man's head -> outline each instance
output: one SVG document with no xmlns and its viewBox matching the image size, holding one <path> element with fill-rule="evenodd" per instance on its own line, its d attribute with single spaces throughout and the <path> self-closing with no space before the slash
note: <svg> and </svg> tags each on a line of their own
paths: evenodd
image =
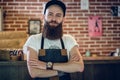
<svg viewBox="0 0 120 80">
<path fill-rule="evenodd" d="M 55 0 L 57 1 L 51 0 L 53 1 L 50 1 L 46 4 L 44 12 L 44 20 L 45 22 L 44 23 L 43 36 L 49 39 L 58 39 L 62 37 L 63 33 L 62 28 L 62 24 L 64 19 L 66 8 L 64 4 L 65 3 L 60 2 L 62 1 Z"/>
<path fill-rule="evenodd" d="M 52 5 L 59 5 L 57 6 L 61 7 L 62 10 L 64 15 L 62 16 L 65 16 L 66 11 L 66 7 L 64 3 L 58 0 L 52 0 L 46 3 L 48 4 L 45 5 L 44 12 L 45 15 L 47 8 L 51 6 Z"/>
</svg>

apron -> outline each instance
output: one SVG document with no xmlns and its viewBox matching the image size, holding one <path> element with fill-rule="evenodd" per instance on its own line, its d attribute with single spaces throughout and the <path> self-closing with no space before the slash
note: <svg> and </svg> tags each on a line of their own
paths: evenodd
<svg viewBox="0 0 120 80">
<path fill-rule="evenodd" d="M 41 49 L 39 51 L 39 55 L 38 56 L 39 60 L 46 62 L 50 62 L 48 61 L 55 63 L 63 63 L 68 61 L 67 51 L 64 46 L 63 40 L 61 38 L 60 40 L 62 48 L 63 49 L 43 49 L 44 45 L 44 38 L 42 35 L 41 45 Z M 36 78 L 33 80 L 72 80 L 70 78 L 70 74 L 68 73 L 62 72 L 62 75 L 54 76 L 55 77 L 41 78 Z"/>
</svg>

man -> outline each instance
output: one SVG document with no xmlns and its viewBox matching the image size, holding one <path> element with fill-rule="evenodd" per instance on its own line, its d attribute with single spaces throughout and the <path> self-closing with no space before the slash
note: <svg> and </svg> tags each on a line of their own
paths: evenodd
<svg viewBox="0 0 120 80">
<path fill-rule="evenodd" d="M 73 37 L 69 35 L 65 34 L 63 36 L 62 25 L 62 24 L 64 20 L 66 9 L 66 7 L 64 3 L 60 1 L 56 0 L 50 0 L 46 5 L 44 11 L 44 26 L 43 31 L 42 33 L 30 36 L 28 40 L 26 42 L 23 48 L 25 54 L 26 52 L 27 56 L 27 64 L 29 72 L 32 78 L 34 78 L 34 80 L 71 80 L 70 77 L 69 73 L 78 72 L 82 72 L 84 68 L 83 60 L 81 55 L 79 52 L 78 45 Z"/>
</svg>

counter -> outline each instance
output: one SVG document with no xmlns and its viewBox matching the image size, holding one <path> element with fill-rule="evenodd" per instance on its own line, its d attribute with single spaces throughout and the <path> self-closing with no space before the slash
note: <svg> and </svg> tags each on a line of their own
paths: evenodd
<svg viewBox="0 0 120 80">
<path fill-rule="evenodd" d="M 0 64 L 0 80 L 32 80 L 28 72 L 26 61 L 1 61 Z"/>
<path fill-rule="evenodd" d="M 100 56 L 98 57 L 83 57 L 85 65 L 85 68 L 83 73 L 79 73 L 78 76 L 82 79 L 77 79 L 80 80 L 120 80 L 120 57 L 105 56 Z M 80 75 L 82 76 L 79 76 Z"/>
<path fill-rule="evenodd" d="M 90 60 L 120 60 L 120 59 L 119 55 L 118 57 L 108 56 L 97 56 L 93 57 L 83 57 L 83 58 L 85 61 Z"/>
<path fill-rule="evenodd" d="M 120 80 L 120 57 L 105 56 L 97 56 L 95 57 L 83 57 L 83 58 L 85 65 L 84 72 L 80 73 L 75 73 L 70 76 L 72 76 L 72 80 Z"/>
<path fill-rule="evenodd" d="M 98 57 L 83 57 L 83 59 L 86 65 L 87 64 L 103 64 L 116 63 L 120 63 L 120 57 L 116 57 L 108 56 L 100 56 Z"/>
<path fill-rule="evenodd" d="M 85 67 L 84 72 L 80 73 L 81 72 L 75 73 L 73 73 L 71 74 L 72 80 L 120 80 L 120 57 L 107 57 L 102 56 L 98 57 L 83 57 L 85 65 Z M 28 71 L 26 63 L 26 61 L 1 61 L 0 64 L 0 80 L 32 80 L 32 79 L 29 74 Z"/>
</svg>

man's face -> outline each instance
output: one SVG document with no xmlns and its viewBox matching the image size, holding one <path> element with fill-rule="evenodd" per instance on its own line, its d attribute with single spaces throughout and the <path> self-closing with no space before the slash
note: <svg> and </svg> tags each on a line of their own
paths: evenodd
<svg viewBox="0 0 120 80">
<path fill-rule="evenodd" d="M 56 5 L 53 5 L 51 6 L 46 10 L 45 17 L 44 17 L 46 22 L 48 22 L 51 27 L 56 27 L 57 26 L 62 22 L 63 22 L 64 17 L 63 16 L 63 12 L 61 8 L 62 7 L 60 7 Z"/>
<path fill-rule="evenodd" d="M 45 14 L 44 19 L 45 22 L 44 23 L 43 36 L 47 38 L 52 40 L 59 39 L 61 38 L 63 34 L 62 25 L 64 17 L 63 18 L 63 13 L 62 9 L 58 6 L 57 5 L 53 5 L 51 6 L 47 9 Z"/>
</svg>

